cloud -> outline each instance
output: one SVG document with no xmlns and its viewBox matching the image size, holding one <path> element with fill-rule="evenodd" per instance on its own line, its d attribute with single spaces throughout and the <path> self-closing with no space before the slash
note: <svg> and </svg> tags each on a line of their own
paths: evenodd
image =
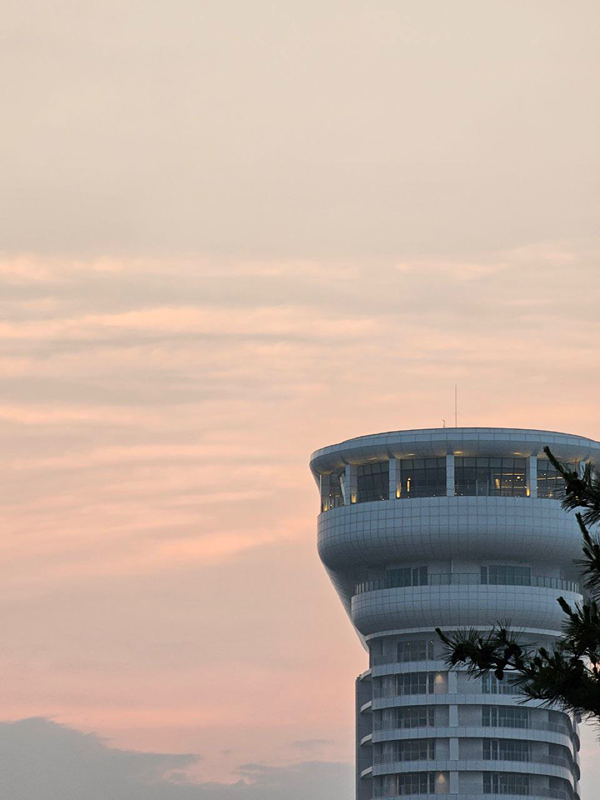
<svg viewBox="0 0 600 800">
<path fill-rule="evenodd" d="M 307 749 L 308 750 L 322 747 L 333 744 L 333 740 L 323 739 L 308 739 L 304 740 L 297 740 L 290 743 L 292 747 L 294 747 L 303 750 Z"/>
<path fill-rule="evenodd" d="M 276 768 L 257 764 L 242 765 L 238 770 L 243 779 L 233 784 L 193 782 L 188 771 L 198 763 L 198 756 L 187 754 L 169 754 L 136 752 L 109 747 L 105 741 L 92 734 L 85 734 L 42 718 L 32 718 L 14 722 L 0 722 L 0 796 L 14 800 L 62 800 L 69 797 L 91 800 L 217 800 L 347 800 L 352 790 L 353 769 L 347 764 L 316 762 Z"/>
</svg>

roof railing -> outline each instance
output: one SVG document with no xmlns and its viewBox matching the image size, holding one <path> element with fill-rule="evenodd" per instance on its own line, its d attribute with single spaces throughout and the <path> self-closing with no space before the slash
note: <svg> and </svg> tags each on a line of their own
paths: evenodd
<svg viewBox="0 0 600 800">
<path fill-rule="evenodd" d="M 530 581 L 523 580 L 519 582 L 483 582 L 480 573 L 471 572 L 463 573 L 428 573 L 426 583 L 420 585 L 436 586 L 449 585 L 528 586 L 580 593 L 580 585 L 575 582 L 547 576 L 531 576 Z M 354 595 L 395 588 L 410 589 L 421 587 L 407 586 L 401 587 L 396 585 L 389 579 L 377 579 L 360 583 L 355 586 Z"/>
</svg>

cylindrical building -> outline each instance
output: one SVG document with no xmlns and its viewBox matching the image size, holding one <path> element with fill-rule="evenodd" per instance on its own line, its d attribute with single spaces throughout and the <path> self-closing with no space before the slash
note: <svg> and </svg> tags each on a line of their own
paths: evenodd
<svg viewBox="0 0 600 800">
<path fill-rule="evenodd" d="M 600 463 L 600 443 L 581 437 L 544 431 L 488 428 L 448 428 L 385 433 L 360 437 L 316 451 L 310 465 L 321 491 L 318 544 L 320 556 L 370 658 L 369 669 L 356 680 L 357 800 L 431 796 L 477 800 L 506 800 L 521 797 L 578 800 L 578 725 L 568 715 L 533 702 L 522 705 L 511 686 L 488 675 L 483 681 L 470 678 L 463 669 L 448 671 L 435 627 L 449 631 L 469 627 L 485 630 L 497 621 L 508 621 L 529 643 L 548 646 L 559 633 L 563 616 L 556 598 L 563 595 L 571 604 L 581 600 L 575 561 L 581 554 L 581 536 L 575 518 L 561 509 L 563 482 L 542 452 L 547 444 L 559 460 L 573 464 Z"/>
</svg>

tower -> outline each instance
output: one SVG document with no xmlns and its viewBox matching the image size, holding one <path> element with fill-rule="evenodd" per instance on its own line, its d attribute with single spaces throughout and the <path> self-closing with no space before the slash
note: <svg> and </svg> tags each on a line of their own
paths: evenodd
<svg viewBox="0 0 600 800">
<path fill-rule="evenodd" d="M 562 711 L 546 709 L 536 702 L 520 704 L 512 686 L 491 676 L 472 680 L 463 669 L 448 671 L 434 629 L 476 628 L 483 631 L 498 621 L 508 621 L 528 643 L 548 646 L 559 635 L 563 616 L 556 598 L 562 596 L 570 603 L 581 601 L 574 559 L 581 555 L 581 536 L 575 518 L 561 508 L 563 481 L 542 452 L 547 444 L 559 460 L 575 465 L 600 462 L 600 444 L 582 437 L 545 431 L 489 428 L 448 428 L 384 433 L 359 437 L 314 452 L 310 465 L 322 494 L 317 538 L 320 557 L 369 655 L 369 667 L 356 681 L 356 742 L 357 800 L 431 796 L 471 800 L 520 798 L 578 800 L 578 724 Z"/>
</svg>

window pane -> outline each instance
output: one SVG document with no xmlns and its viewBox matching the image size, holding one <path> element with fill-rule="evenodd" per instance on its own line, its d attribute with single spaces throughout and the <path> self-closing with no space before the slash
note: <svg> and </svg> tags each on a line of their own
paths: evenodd
<svg viewBox="0 0 600 800">
<path fill-rule="evenodd" d="M 464 458 L 455 460 L 455 494 L 463 496 L 511 496 L 526 497 L 526 473 L 525 458 L 486 458 L 480 457 L 475 459 Z"/>
<path fill-rule="evenodd" d="M 529 795 L 529 775 L 514 773 L 484 773 L 483 780 L 483 788 L 484 794 Z"/>
<path fill-rule="evenodd" d="M 385 461 L 364 465 L 357 466 L 357 503 L 385 500 L 389 499 L 389 461 Z"/>
<path fill-rule="evenodd" d="M 420 773 L 405 773 L 397 776 L 397 794 L 401 795 L 435 794 L 435 773 L 431 772 L 422 772 Z"/>
<path fill-rule="evenodd" d="M 425 660 L 429 658 L 433 658 L 433 640 L 420 639 L 416 640 L 402 641 L 398 643 L 397 648 L 398 657 L 397 659 L 400 663 L 405 662 Z"/>
<path fill-rule="evenodd" d="M 435 708 L 426 706 L 414 706 L 398 709 L 397 716 L 397 727 L 403 729 L 426 727 L 434 727 L 434 716 Z"/>
<path fill-rule="evenodd" d="M 504 739 L 483 739 L 483 756 L 484 760 L 496 760 L 526 762 L 530 761 L 530 746 L 528 741 Z"/>
<path fill-rule="evenodd" d="M 446 459 L 428 458 L 426 459 L 404 459 L 398 461 L 398 475 L 396 497 L 402 499 L 421 497 L 446 496 Z"/>
<path fill-rule="evenodd" d="M 564 496 L 565 492 L 565 481 L 548 459 L 538 459 L 537 466 L 538 475 L 537 482 L 538 497 L 541 498 L 561 500 Z M 578 462 L 567 465 L 574 471 L 578 471 Z"/>
<path fill-rule="evenodd" d="M 434 693 L 434 672 L 416 672 L 414 673 L 407 673 L 396 675 L 396 695 L 430 694 Z"/>
<path fill-rule="evenodd" d="M 519 690 L 506 678 L 501 681 L 496 678 L 492 673 L 489 673 L 481 678 L 482 694 L 507 695 L 515 695 L 519 694 Z"/>
<path fill-rule="evenodd" d="M 528 567 L 524 567 L 508 565 L 491 565 L 488 567 L 482 567 L 482 583 L 486 583 L 490 585 L 531 585 L 531 569 Z"/>
<path fill-rule="evenodd" d="M 327 511 L 344 505 L 344 471 L 342 470 L 329 475 L 321 476 L 321 480 L 327 479 L 328 483 L 328 489 L 321 492 L 322 496 L 321 498 L 322 504 L 321 511 Z"/>
<path fill-rule="evenodd" d="M 387 571 L 386 574 L 385 584 L 386 588 L 399 588 L 428 585 L 428 567 L 410 568 L 392 569 Z"/>
<path fill-rule="evenodd" d="M 415 740 L 406 740 L 395 743 L 395 756 L 394 760 L 401 761 L 415 761 L 435 759 L 435 740 L 429 739 L 417 739 Z"/>
</svg>

